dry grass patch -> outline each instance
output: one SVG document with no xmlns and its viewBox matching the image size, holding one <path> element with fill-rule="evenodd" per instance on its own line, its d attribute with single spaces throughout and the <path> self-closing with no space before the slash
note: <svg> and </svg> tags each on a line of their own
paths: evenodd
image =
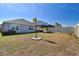
<svg viewBox="0 0 79 59">
<path fill-rule="evenodd" d="M 36 41 L 30 39 L 36 34 L 33 33 L 29 33 L 31 34 L 23 34 L 10 36 L 6 36 L 2 37 L 0 34 L 0 55 L 18 55 L 23 56 L 21 55 L 26 56 L 24 55 L 32 56 L 30 55 L 34 56 L 38 55 L 42 56 L 51 55 L 51 56 L 54 55 L 79 55 L 79 41 L 77 37 L 75 35 L 66 33 L 38 33 L 38 36 L 41 36 L 43 39 L 44 40 Z M 55 42 L 55 44 L 53 43 L 49 43 L 51 42 Z"/>
</svg>

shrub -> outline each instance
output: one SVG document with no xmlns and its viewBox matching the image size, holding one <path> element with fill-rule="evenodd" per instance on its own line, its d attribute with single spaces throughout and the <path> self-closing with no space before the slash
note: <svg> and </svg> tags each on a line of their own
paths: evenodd
<svg viewBox="0 0 79 59">
<path fill-rule="evenodd" d="M 43 32 L 43 30 L 37 30 L 37 32 Z"/>
<path fill-rule="evenodd" d="M 16 31 L 9 30 L 5 32 L 1 32 L 3 36 L 6 35 L 12 35 L 16 34 Z"/>
</svg>

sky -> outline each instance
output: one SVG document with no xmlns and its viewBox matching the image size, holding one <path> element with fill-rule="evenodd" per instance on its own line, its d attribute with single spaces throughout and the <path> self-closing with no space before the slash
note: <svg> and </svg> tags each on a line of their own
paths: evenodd
<svg viewBox="0 0 79 59">
<path fill-rule="evenodd" d="M 56 22 L 60 23 L 61 25 L 68 26 L 72 26 L 78 22 L 79 22 L 79 4 L 77 3 L 0 3 L 0 23 L 4 22 L 3 21 L 16 19 L 23 18 L 29 21 L 32 21 L 32 18 L 35 17 L 39 20 L 41 20 L 50 24 L 54 24 Z"/>
</svg>

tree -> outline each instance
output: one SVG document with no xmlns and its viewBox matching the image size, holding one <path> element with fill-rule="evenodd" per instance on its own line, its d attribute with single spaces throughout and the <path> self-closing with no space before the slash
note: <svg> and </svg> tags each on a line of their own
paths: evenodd
<svg viewBox="0 0 79 59">
<path fill-rule="evenodd" d="M 34 22 L 35 30 L 35 34 L 36 32 L 35 36 L 37 39 L 37 18 L 35 16 L 32 20 Z"/>
<path fill-rule="evenodd" d="M 56 26 L 60 26 L 61 28 L 61 24 L 60 24 L 56 22 L 55 25 Z"/>
</svg>

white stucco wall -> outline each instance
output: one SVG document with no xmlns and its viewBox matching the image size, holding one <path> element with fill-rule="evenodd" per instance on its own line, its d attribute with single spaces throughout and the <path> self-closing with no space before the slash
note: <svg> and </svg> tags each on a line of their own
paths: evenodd
<svg viewBox="0 0 79 59">
<path fill-rule="evenodd" d="M 10 24 L 8 23 L 4 23 L 2 27 L 3 32 L 8 31 L 10 28 Z"/>
<path fill-rule="evenodd" d="M 25 25 L 20 25 L 20 31 L 21 33 L 28 32 L 34 32 L 34 28 L 33 26 L 33 30 L 29 30 L 29 26 Z"/>
<path fill-rule="evenodd" d="M 76 24 L 74 27 L 74 34 L 79 37 L 79 24 Z"/>
</svg>

